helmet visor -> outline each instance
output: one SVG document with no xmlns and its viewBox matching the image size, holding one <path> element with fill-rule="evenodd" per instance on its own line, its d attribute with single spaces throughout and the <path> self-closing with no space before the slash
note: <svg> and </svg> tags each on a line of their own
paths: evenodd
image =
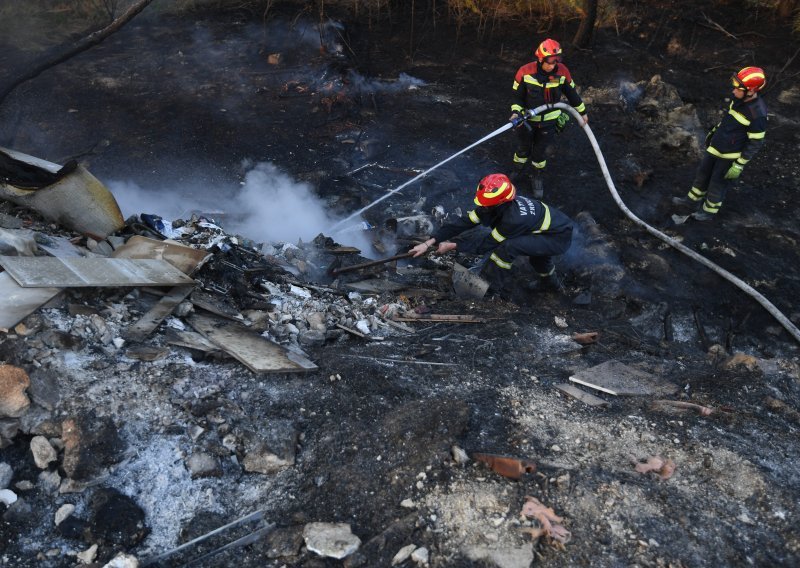
<svg viewBox="0 0 800 568">
<path fill-rule="evenodd" d="M 748 89 L 741 81 L 737 76 L 738 75 L 733 75 L 731 78 L 731 82 L 734 89 L 746 92 Z"/>
<path fill-rule="evenodd" d="M 561 60 L 561 56 L 559 55 L 552 55 L 544 57 L 543 61 L 544 63 L 553 64 L 559 63 Z"/>
</svg>

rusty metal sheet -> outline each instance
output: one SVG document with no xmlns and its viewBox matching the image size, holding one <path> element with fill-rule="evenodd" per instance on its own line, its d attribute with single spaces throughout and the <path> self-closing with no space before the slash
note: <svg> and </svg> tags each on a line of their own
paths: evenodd
<svg viewBox="0 0 800 568">
<path fill-rule="evenodd" d="M 1 272 L 0 277 L 0 327 L 10 329 L 62 291 L 60 288 L 23 288 L 6 272 Z"/>
<path fill-rule="evenodd" d="M 0 256 L 0 263 L 16 282 L 24 288 L 37 287 L 87 287 L 170 286 L 195 284 L 193 280 L 164 260 L 146 259 L 83 258 L 26 257 Z"/>
<path fill-rule="evenodd" d="M 196 314 L 187 319 L 191 326 L 210 341 L 242 363 L 255 373 L 276 372 L 304 372 L 316 370 L 317 366 L 311 361 L 299 354 L 292 352 L 237 323 Z"/>
</svg>

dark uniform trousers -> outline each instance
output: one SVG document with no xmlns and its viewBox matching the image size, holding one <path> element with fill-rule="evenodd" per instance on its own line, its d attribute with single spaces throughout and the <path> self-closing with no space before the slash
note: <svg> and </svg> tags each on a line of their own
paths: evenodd
<svg viewBox="0 0 800 568">
<path fill-rule="evenodd" d="M 703 209 L 710 213 L 717 213 L 728 191 L 735 181 L 729 180 L 724 177 L 735 160 L 721 158 L 706 152 L 703 157 L 697 169 L 692 188 L 687 196 L 694 201 L 699 202 L 705 198 Z"/>
</svg>

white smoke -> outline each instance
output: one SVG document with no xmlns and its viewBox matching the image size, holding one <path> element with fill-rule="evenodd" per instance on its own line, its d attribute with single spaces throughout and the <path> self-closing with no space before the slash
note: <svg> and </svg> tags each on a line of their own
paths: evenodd
<svg viewBox="0 0 800 568">
<path fill-rule="evenodd" d="M 331 237 L 330 229 L 338 220 L 327 211 L 324 201 L 317 197 L 309 184 L 295 180 L 272 163 L 264 162 L 257 164 L 247 171 L 244 181 L 240 187 L 209 187 L 200 183 L 160 189 L 145 189 L 132 182 L 109 182 L 109 187 L 116 198 L 125 217 L 145 213 L 158 215 L 167 221 L 190 218 L 193 212 L 201 212 L 213 218 L 217 216 L 226 232 L 239 235 L 261 243 L 309 242 L 321 233 Z M 371 244 L 369 239 L 355 221 L 356 231 L 337 232 L 336 238 L 343 244 L 359 247 L 364 255 L 370 255 Z"/>
</svg>

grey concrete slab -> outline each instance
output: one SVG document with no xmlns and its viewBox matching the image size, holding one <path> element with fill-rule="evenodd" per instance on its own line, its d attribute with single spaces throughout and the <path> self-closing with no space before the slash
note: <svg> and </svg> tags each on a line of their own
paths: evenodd
<svg viewBox="0 0 800 568">
<path fill-rule="evenodd" d="M 675 393 L 680 389 L 677 385 L 640 369 L 626 365 L 618 361 L 611 360 L 577 373 L 568 379 L 573 382 L 614 395 L 626 395 L 630 396 L 657 395 L 661 396 Z"/>
<path fill-rule="evenodd" d="M 0 327 L 10 329 L 30 314 L 61 292 L 61 288 L 23 288 L 6 272 L 1 272 L 0 277 Z"/>
</svg>

